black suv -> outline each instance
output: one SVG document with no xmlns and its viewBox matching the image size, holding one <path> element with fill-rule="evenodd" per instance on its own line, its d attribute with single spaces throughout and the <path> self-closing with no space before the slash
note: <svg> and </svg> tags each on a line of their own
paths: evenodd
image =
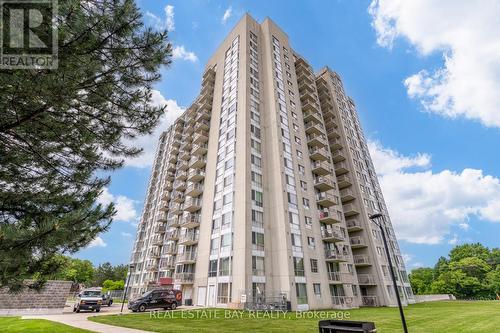
<svg viewBox="0 0 500 333">
<path fill-rule="evenodd" d="M 182 293 L 180 290 L 166 289 L 162 289 L 156 290 L 149 291 L 140 296 L 139 298 L 128 302 L 128 309 L 134 312 L 143 312 L 147 309 L 157 308 L 170 309 L 175 310 L 182 302 Z"/>
</svg>

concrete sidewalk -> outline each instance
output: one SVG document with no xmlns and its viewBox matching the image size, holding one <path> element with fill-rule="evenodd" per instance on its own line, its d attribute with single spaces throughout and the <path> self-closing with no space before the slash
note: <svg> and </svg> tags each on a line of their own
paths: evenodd
<svg viewBox="0 0 500 333">
<path fill-rule="evenodd" d="M 94 312 L 89 312 L 73 313 L 71 308 L 66 307 L 63 314 L 55 315 L 28 315 L 20 317 L 23 319 L 44 319 L 61 323 L 71 326 L 96 332 L 111 333 L 119 333 L 123 332 L 128 333 L 148 333 L 149 331 L 140 330 L 103 324 L 88 320 L 89 317 L 94 316 L 117 314 L 120 312 L 121 304 L 115 304 L 110 307 L 102 307 L 101 312 L 98 313 Z M 129 313 L 129 312 L 125 304 L 124 313 Z"/>
</svg>

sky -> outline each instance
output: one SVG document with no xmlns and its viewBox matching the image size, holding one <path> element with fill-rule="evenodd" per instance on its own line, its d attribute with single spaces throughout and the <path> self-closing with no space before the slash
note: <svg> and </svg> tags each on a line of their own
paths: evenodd
<svg viewBox="0 0 500 333">
<path fill-rule="evenodd" d="M 364 1 L 281 1 L 137 0 L 146 24 L 157 29 L 168 29 L 173 48 L 173 64 L 162 70 L 162 79 L 155 87 L 153 103 L 167 105 L 167 111 L 153 135 L 139 138 L 134 144 L 144 148 L 143 156 L 127 161 L 124 168 L 111 174 L 112 182 L 98 200 L 103 203 L 115 202 L 118 213 L 109 231 L 101 235 L 86 248 L 75 255 L 98 264 L 107 261 L 116 264 L 128 262 L 144 200 L 158 135 L 190 104 L 199 92 L 204 64 L 243 14 L 247 12 L 260 22 L 268 16 L 288 34 L 293 48 L 307 59 L 316 70 L 327 65 L 341 75 L 346 91 L 355 101 L 399 242 L 408 270 L 418 267 L 433 266 L 440 256 L 446 256 L 453 246 L 467 242 L 480 242 L 489 247 L 500 247 L 500 19 L 500 2 L 491 0 L 475 1 L 431 0 L 411 1 L 398 0 Z"/>
</svg>

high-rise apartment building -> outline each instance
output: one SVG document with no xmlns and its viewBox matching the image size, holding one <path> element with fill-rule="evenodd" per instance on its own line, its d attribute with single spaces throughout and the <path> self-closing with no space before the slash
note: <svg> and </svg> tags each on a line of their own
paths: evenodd
<svg viewBox="0 0 500 333">
<path fill-rule="evenodd" d="M 144 208 L 132 254 L 131 293 L 136 295 L 160 284 L 183 290 L 184 300 L 195 305 L 244 307 L 254 309 L 285 307 L 295 309 L 350 308 L 364 306 L 393 306 L 397 305 L 379 229 L 367 217 L 374 212 L 382 212 L 403 304 L 414 301 L 404 264 L 377 179 L 353 101 L 345 95 L 340 77 L 327 67 L 315 74 L 308 62 L 291 48 L 287 35 L 269 19 L 259 23 L 246 14 L 230 33 L 206 65 L 200 94 L 195 101 L 160 138 Z"/>
</svg>

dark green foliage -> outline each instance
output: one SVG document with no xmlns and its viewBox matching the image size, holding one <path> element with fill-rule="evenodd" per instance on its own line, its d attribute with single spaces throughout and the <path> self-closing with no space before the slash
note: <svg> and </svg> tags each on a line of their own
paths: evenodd
<svg viewBox="0 0 500 333">
<path fill-rule="evenodd" d="M 137 156 L 141 149 L 124 145 L 124 140 L 152 132 L 165 108 L 151 105 L 151 87 L 159 78 L 160 66 L 170 64 L 171 50 L 166 31 L 158 32 L 144 27 L 141 15 L 133 0 L 107 0 L 87 1 L 70 0 L 59 2 L 59 15 L 57 19 L 59 39 L 59 68 L 55 70 L 3 70 L 0 75 L 0 286 L 7 286 L 14 290 L 22 289 L 22 280 L 36 274 L 37 281 L 30 287 L 37 287 L 63 264 L 57 253 L 72 253 L 87 245 L 100 233 L 108 229 L 115 211 L 113 205 L 104 206 L 96 204 L 96 200 L 109 181 L 102 171 L 110 171 L 122 166 L 124 157 Z"/>
<path fill-rule="evenodd" d="M 104 281 L 109 280 L 115 281 L 120 280 L 126 280 L 128 269 L 127 265 L 118 265 L 114 266 L 107 262 L 102 264 L 101 264 L 95 269 L 94 274 L 94 278 L 92 282 L 92 286 L 103 286 Z"/>
<path fill-rule="evenodd" d="M 416 294 L 439 294 L 443 293 L 452 294 L 459 298 L 493 298 L 500 294 L 500 266 L 498 265 L 499 249 L 497 248 L 491 250 L 478 243 L 473 244 L 465 244 L 457 246 L 450 251 L 449 258 L 440 257 L 434 268 L 421 268 L 413 270 L 409 277 L 413 289 Z"/>
</svg>

